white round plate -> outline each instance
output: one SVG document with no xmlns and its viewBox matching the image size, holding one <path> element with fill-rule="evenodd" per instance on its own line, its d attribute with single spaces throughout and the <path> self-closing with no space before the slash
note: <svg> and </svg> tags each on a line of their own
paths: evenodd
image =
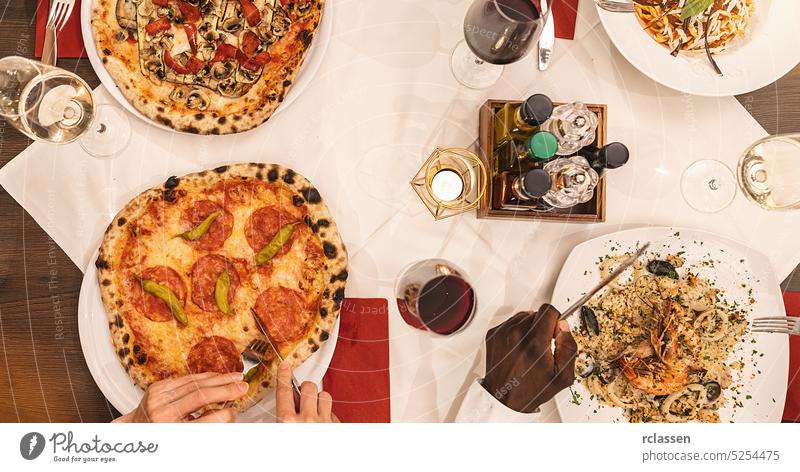
<svg viewBox="0 0 800 472">
<path fill-rule="evenodd" d="M 94 380 L 106 398 L 116 409 L 124 414 L 137 407 L 144 392 L 134 384 L 117 357 L 111 338 L 106 312 L 102 302 L 94 262 L 99 254 L 95 252 L 84 274 L 79 298 L 78 315 L 80 342 L 87 365 Z M 338 337 L 339 320 L 337 319 L 329 338 L 320 349 L 294 370 L 295 375 L 299 382 L 310 381 L 322 386 L 322 380 L 332 359 Z M 274 395 L 268 394 L 263 400 L 238 416 L 238 422 L 273 422 L 275 417 L 275 404 Z"/>
<path fill-rule="evenodd" d="M 685 93 L 704 96 L 730 96 L 750 92 L 771 84 L 794 68 L 800 61 L 800 49 L 797 45 L 797 26 L 800 22 L 800 1 L 782 0 L 755 0 L 756 9 L 747 36 L 736 39 L 729 49 L 714 56 L 724 75 L 718 77 L 704 54 L 684 53 L 672 58 L 669 50 L 658 43 L 643 30 L 634 13 L 611 13 L 597 7 L 601 22 L 614 45 L 627 60 L 640 71 L 654 80 L 666 86 Z"/>
<path fill-rule="evenodd" d="M 699 276 L 714 281 L 717 287 L 724 291 L 728 300 L 748 305 L 750 297 L 750 287 L 755 300 L 747 319 L 766 316 L 782 316 L 785 311 L 780 287 L 767 258 L 757 251 L 732 240 L 711 233 L 689 229 L 660 227 L 633 229 L 599 237 L 576 246 L 568 257 L 557 280 L 552 303 L 558 307 L 568 306 L 599 282 L 598 258 L 610 254 L 619 254 L 634 250 L 639 245 L 647 241 L 653 242 L 647 254 L 673 254 L 683 250 L 687 265 Z M 757 333 L 753 335 L 754 344 L 746 341 L 737 347 L 745 359 L 745 366 L 740 374 L 734 373 L 734 382 L 739 381 L 743 384 L 736 397 L 744 406 L 732 409 L 731 391 L 725 392 L 729 405 L 719 410 L 721 422 L 781 422 L 788 382 L 789 358 L 789 344 L 787 335 Z M 560 392 L 555 399 L 563 422 L 628 422 L 620 408 L 604 405 L 591 398 L 589 392 L 579 381 L 570 388 Z M 714 267 L 703 266 L 699 261 L 715 260 Z M 570 320 L 571 326 L 579 322 L 574 315 Z"/>
<path fill-rule="evenodd" d="M 270 119 L 287 107 L 300 95 L 311 82 L 322 62 L 329 43 L 333 26 L 333 0 L 327 0 L 324 5 L 324 9 L 320 25 L 310 48 L 293 84 L 283 101 L 275 111 Z M 102 63 L 93 38 L 93 31 L 91 25 L 91 10 L 96 0 L 84 0 L 81 4 L 81 30 L 85 49 L 89 60 L 95 72 L 108 91 L 121 105 L 135 116 L 152 125 L 168 131 L 189 134 L 163 125 L 144 116 L 126 99 Z"/>
</svg>

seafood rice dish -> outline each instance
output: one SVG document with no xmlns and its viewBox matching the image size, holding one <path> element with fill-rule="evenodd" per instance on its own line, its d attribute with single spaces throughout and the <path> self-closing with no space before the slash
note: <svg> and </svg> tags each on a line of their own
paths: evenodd
<svg viewBox="0 0 800 472">
<path fill-rule="evenodd" d="M 731 360 L 731 354 L 747 332 L 747 323 L 742 307 L 735 303 L 729 303 L 711 280 L 700 278 L 687 268 L 681 254 L 673 254 L 662 260 L 640 261 L 580 310 L 580 324 L 573 331 L 580 349 L 575 372 L 591 394 L 602 404 L 622 408 L 631 422 L 720 422 L 718 410 L 727 404 L 726 392 L 732 388 L 734 371 L 742 367 L 740 361 Z M 600 274 L 603 278 L 630 255 L 608 256 L 600 262 Z"/>
</svg>

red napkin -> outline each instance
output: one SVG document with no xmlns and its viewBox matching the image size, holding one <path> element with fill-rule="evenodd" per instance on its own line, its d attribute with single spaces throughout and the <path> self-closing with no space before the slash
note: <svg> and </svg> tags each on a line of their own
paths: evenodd
<svg viewBox="0 0 800 472">
<path fill-rule="evenodd" d="M 61 58 L 71 58 L 86 57 L 81 31 L 80 20 L 81 0 L 76 0 L 71 15 L 64 27 L 57 35 L 57 55 Z M 50 2 L 49 0 L 37 0 L 35 54 L 37 58 L 41 57 Z"/>
<path fill-rule="evenodd" d="M 557 38 L 568 39 L 573 39 L 577 20 L 577 12 L 579 0 L 554 0 L 552 4 L 552 10 L 555 20 L 555 34 Z"/>
<path fill-rule="evenodd" d="M 796 336 L 790 336 L 790 357 L 789 382 L 784 412 L 783 417 L 784 421 L 796 422 L 800 422 L 800 337 Z M 784 292 L 784 300 L 788 316 L 800 316 L 800 292 Z"/>
<path fill-rule="evenodd" d="M 388 302 L 384 299 L 348 299 L 344 300 L 340 314 L 340 323 L 337 344 L 331 363 L 323 381 L 324 387 L 334 398 L 333 410 L 342 422 L 390 422 L 390 382 L 389 359 Z"/>
</svg>

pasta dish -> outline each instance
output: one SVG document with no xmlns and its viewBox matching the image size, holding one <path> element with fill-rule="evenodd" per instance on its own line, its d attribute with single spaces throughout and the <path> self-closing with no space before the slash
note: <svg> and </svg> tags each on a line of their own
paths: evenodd
<svg viewBox="0 0 800 472">
<path fill-rule="evenodd" d="M 742 368 L 742 361 L 731 360 L 731 354 L 743 338 L 748 325 L 741 305 L 728 302 L 712 281 L 698 277 L 683 266 L 686 261 L 678 254 L 647 263 L 638 262 L 629 270 L 626 280 L 617 280 L 582 308 L 580 327 L 574 333 L 581 352 L 576 363 L 576 372 L 592 396 L 601 403 L 622 408 L 631 422 L 719 422 L 718 410 L 731 400 L 725 393 L 735 390 L 733 371 Z M 629 255 L 616 257 L 607 256 L 600 264 L 601 277 L 605 277 Z"/>
<path fill-rule="evenodd" d="M 635 0 L 637 17 L 646 32 L 658 42 L 667 47 L 673 56 L 677 56 L 681 51 L 692 52 L 705 52 L 718 74 L 722 75 L 712 55 L 724 51 L 735 38 L 746 35 L 750 25 L 750 21 L 755 9 L 754 0 Z"/>
</svg>

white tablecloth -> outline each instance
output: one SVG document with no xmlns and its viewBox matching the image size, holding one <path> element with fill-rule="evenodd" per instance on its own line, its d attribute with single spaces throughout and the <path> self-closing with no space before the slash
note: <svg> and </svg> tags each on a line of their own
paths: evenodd
<svg viewBox="0 0 800 472">
<path fill-rule="evenodd" d="M 699 158 L 718 158 L 734 168 L 742 149 L 766 133 L 733 98 L 695 98 L 664 88 L 636 71 L 611 46 L 590 1 L 582 1 L 575 41 L 556 41 L 554 62 L 546 73 L 537 72 L 533 55 L 507 68 L 500 83 L 487 91 L 472 91 L 459 87 L 449 71 L 449 52 L 459 40 L 467 0 L 328 1 L 335 10 L 333 35 L 325 59 L 311 86 L 289 107 L 257 130 L 236 136 L 204 137 L 173 134 L 133 119 L 134 140 L 121 156 L 105 161 L 86 156 L 77 144 L 62 146 L 34 144 L 0 170 L 0 183 L 33 217 L 80 268 L 85 268 L 113 214 L 137 193 L 169 177 L 237 161 L 274 162 L 294 168 L 315 182 L 333 212 L 352 258 L 347 296 L 392 298 L 395 275 L 409 262 L 433 256 L 447 258 L 465 269 L 477 291 L 479 311 L 468 329 L 450 338 L 438 338 L 408 327 L 390 302 L 392 420 L 397 421 L 451 421 L 470 382 L 482 368 L 481 342 L 487 328 L 518 310 L 529 309 L 549 300 L 560 267 L 574 244 L 596 236 L 636 226 L 671 225 L 704 229 L 732 237 L 766 253 L 780 279 L 788 275 L 800 261 L 800 213 L 769 213 L 756 208 L 739 195 L 729 208 L 715 216 L 696 213 L 683 202 L 679 187 L 681 171 Z M 435 145 L 466 146 L 477 136 L 478 108 L 488 98 L 521 98 L 540 91 L 559 101 L 577 100 L 609 104 L 608 139 L 626 143 L 631 150 L 631 162 L 609 176 L 607 223 L 589 225 L 476 219 L 474 213 L 435 223 L 412 192 L 407 182 Z M 559 420 L 552 406 L 542 412 L 548 419 Z M 102 87 L 97 90 L 98 101 L 111 100 Z"/>
</svg>

